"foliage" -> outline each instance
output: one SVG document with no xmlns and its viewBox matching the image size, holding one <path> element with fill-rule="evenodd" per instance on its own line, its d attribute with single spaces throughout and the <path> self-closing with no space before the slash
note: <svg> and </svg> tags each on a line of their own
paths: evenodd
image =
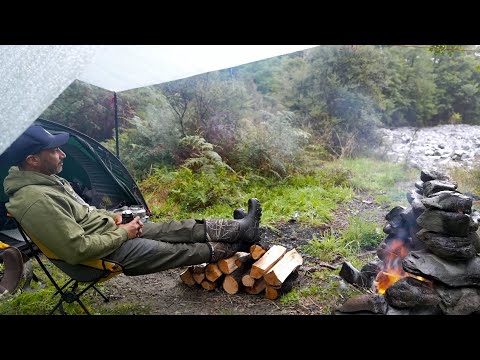
<svg viewBox="0 0 480 360">
<path fill-rule="evenodd" d="M 382 108 L 382 122 L 388 126 L 421 126 L 426 125 L 435 112 L 435 97 L 436 87 L 431 54 L 422 49 L 414 48 L 391 47 L 386 51 L 382 52 L 385 59 L 385 68 L 386 74 L 385 85 L 383 92 L 385 98 Z"/>
<path fill-rule="evenodd" d="M 131 124 L 131 128 L 123 129 L 119 137 L 120 157 L 123 163 L 136 178 L 142 178 L 148 175 L 152 167 L 160 165 L 173 165 L 175 162 L 175 154 L 178 149 L 180 137 L 180 133 L 174 121 L 172 120 L 173 116 L 170 110 L 166 107 L 161 95 L 156 94 L 156 104 L 152 103 L 144 107 L 138 114 L 127 120 Z M 112 139 L 103 143 L 110 151 L 114 152 L 116 142 Z"/>
<path fill-rule="evenodd" d="M 218 73 L 208 73 L 177 81 L 159 85 L 158 87 L 164 93 L 168 103 L 173 110 L 181 130 L 182 137 L 189 136 L 201 136 L 208 142 L 216 145 L 219 155 L 229 163 L 229 157 L 235 147 L 239 121 L 248 107 L 250 96 L 242 82 L 224 78 Z"/>
<path fill-rule="evenodd" d="M 479 61 L 474 48 L 453 45 L 413 46 L 323 46 L 238 67 L 153 86 L 118 93 L 118 104 L 120 127 L 120 158 L 137 179 L 146 177 L 154 166 L 179 166 L 186 159 L 178 140 L 188 136 L 198 136 L 213 146 L 216 153 L 233 169 L 239 172 L 254 171 L 263 176 L 285 177 L 299 171 L 303 166 L 303 145 L 309 145 L 324 149 L 327 153 L 324 157 L 348 158 L 364 155 L 380 141 L 375 130 L 380 126 L 428 126 L 447 123 L 479 124 L 480 100 L 478 94 L 480 78 Z M 114 153 L 113 112 L 112 93 L 76 80 L 41 116 L 66 124 L 104 143 Z"/>
<path fill-rule="evenodd" d="M 232 161 L 237 164 L 237 168 L 245 170 L 253 170 L 265 176 L 275 176 L 279 178 L 285 177 L 297 167 L 293 165 L 298 159 L 303 146 L 308 142 L 309 134 L 293 127 L 294 115 L 292 112 L 279 112 L 272 114 L 266 112 L 262 112 L 260 117 L 252 119 L 244 119 L 242 130 L 239 133 L 239 139 L 234 152 L 231 156 Z"/>
<path fill-rule="evenodd" d="M 66 125 L 84 133 L 98 141 L 103 141 L 112 137 L 114 129 L 114 120 L 113 93 L 109 91 L 75 80 L 44 112 L 40 117 L 58 122 Z"/>
<path fill-rule="evenodd" d="M 437 106 L 435 115 L 431 121 L 432 125 L 448 123 L 453 115 L 457 112 L 461 117 L 463 123 L 475 125 L 480 124 L 479 116 L 480 106 L 479 86 L 480 80 L 480 73 L 474 68 L 479 65 L 480 60 L 475 56 L 456 53 L 452 55 L 441 54 L 437 57 L 434 66 L 436 75 L 435 80 L 437 90 L 435 94 Z"/>
<path fill-rule="evenodd" d="M 430 51 L 436 55 L 444 54 L 445 53 L 449 55 L 453 55 L 454 53 L 463 49 L 465 47 L 462 45 L 432 45 L 428 47 L 429 52 Z"/>
<path fill-rule="evenodd" d="M 207 172 L 212 172 L 218 167 L 225 168 L 233 172 L 233 169 L 223 162 L 221 157 L 217 152 L 213 151 L 214 147 L 212 144 L 208 143 L 202 138 L 198 136 L 186 136 L 179 141 L 180 149 L 178 152 L 183 160 L 183 166 L 194 171 Z"/>
<path fill-rule="evenodd" d="M 153 169 L 153 176 L 139 183 L 140 187 L 144 193 L 147 200 L 157 198 L 157 202 L 149 202 L 154 215 L 160 218 L 171 216 L 178 218 L 184 218 L 191 217 L 189 213 L 216 205 L 226 204 L 231 205 L 244 195 L 241 190 L 243 180 L 223 166 L 218 166 L 213 168 L 208 172 L 200 172 L 194 171 L 188 168 L 182 168 L 173 172 L 168 172 L 165 168 Z"/>
</svg>

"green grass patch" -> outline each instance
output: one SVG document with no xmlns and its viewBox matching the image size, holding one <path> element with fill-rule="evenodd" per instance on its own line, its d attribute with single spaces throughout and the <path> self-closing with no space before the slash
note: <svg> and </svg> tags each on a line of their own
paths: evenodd
<svg viewBox="0 0 480 360">
<path fill-rule="evenodd" d="M 58 294 L 54 296 L 56 289 L 39 266 L 35 261 L 33 267 L 35 272 L 45 284 L 43 288 L 33 281 L 30 283 L 35 292 L 18 291 L 11 295 L 4 296 L 0 298 L 0 314 L 5 315 L 48 315 L 58 302 L 60 298 Z M 148 309 L 144 306 L 139 304 L 105 304 L 102 297 L 93 289 L 89 289 L 81 298 L 88 311 L 92 314 L 114 314 L 118 315 L 129 314 L 143 314 L 148 313 Z M 50 273 L 60 287 L 68 281 L 68 277 L 56 267 L 48 261 L 44 261 L 44 263 Z M 63 303 L 64 310 L 69 315 L 84 315 L 86 314 L 79 304 L 75 302 L 73 303 Z M 96 285 L 102 293 L 107 294 L 106 285 L 107 282 Z M 86 284 L 80 284 L 79 289 L 85 288 Z M 59 314 L 58 310 L 53 314 Z"/>
<path fill-rule="evenodd" d="M 340 161 L 339 165 L 344 167 L 350 171 L 352 175 L 350 179 L 350 184 L 355 190 L 366 191 L 377 193 L 385 192 L 391 189 L 397 182 L 413 180 L 412 185 L 419 178 L 419 174 L 418 170 L 412 169 L 407 169 L 402 165 L 388 162 L 365 158 L 359 158 L 357 159 L 345 159 Z"/>
<path fill-rule="evenodd" d="M 469 169 L 459 168 L 453 168 L 449 170 L 449 174 L 453 180 L 458 183 L 458 190 L 463 193 L 466 192 L 470 192 L 480 196 L 480 168 Z"/>
<path fill-rule="evenodd" d="M 361 290 L 342 282 L 336 271 L 329 271 L 325 271 L 315 272 L 312 276 L 313 278 L 312 285 L 298 289 L 294 289 L 288 293 L 281 296 L 279 300 L 280 304 L 287 306 L 290 305 L 301 304 L 305 306 L 314 306 L 318 308 L 322 314 L 331 314 L 333 310 L 337 309 L 346 299 L 366 292 L 365 290 Z"/>
<path fill-rule="evenodd" d="M 348 219 L 349 225 L 345 230 L 341 230 L 335 231 L 331 229 L 325 232 L 321 239 L 314 238 L 308 242 L 308 244 L 303 246 L 302 250 L 306 253 L 316 257 L 325 262 L 332 262 L 340 257 L 345 259 L 349 257 L 353 257 L 363 251 L 375 249 L 383 239 L 384 235 L 381 229 L 373 223 L 364 221 L 358 217 L 351 217 Z"/>
</svg>

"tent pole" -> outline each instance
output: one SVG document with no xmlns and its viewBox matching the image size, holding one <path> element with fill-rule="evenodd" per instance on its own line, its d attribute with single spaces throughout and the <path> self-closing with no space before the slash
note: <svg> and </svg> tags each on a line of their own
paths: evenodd
<svg viewBox="0 0 480 360">
<path fill-rule="evenodd" d="M 114 93 L 114 114 L 115 126 L 115 130 L 116 150 L 116 156 L 119 160 L 120 159 L 119 150 L 119 137 L 118 120 L 117 101 L 117 95 L 115 91 Z"/>
</svg>

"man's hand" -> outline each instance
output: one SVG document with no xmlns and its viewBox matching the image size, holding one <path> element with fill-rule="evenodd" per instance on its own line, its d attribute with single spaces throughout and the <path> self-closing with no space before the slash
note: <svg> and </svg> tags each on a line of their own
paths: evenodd
<svg viewBox="0 0 480 360">
<path fill-rule="evenodd" d="M 122 224 L 122 217 L 121 213 L 117 213 L 114 218 L 115 224 L 118 225 Z"/>
<path fill-rule="evenodd" d="M 143 231 L 142 228 L 143 228 L 143 224 L 141 221 L 139 216 L 137 216 L 130 222 L 126 224 L 117 224 L 118 226 L 127 230 L 128 234 L 128 238 L 131 239 L 136 238 L 141 236 Z"/>
</svg>

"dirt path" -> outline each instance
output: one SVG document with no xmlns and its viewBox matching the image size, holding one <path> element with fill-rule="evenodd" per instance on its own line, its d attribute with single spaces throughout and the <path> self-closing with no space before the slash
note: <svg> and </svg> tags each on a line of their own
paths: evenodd
<svg viewBox="0 0 480 360">
<path fill-rule="evenodd" d="M 105 286 L 110 295 L 112 302 L 101 307 L 123 304 L 142 304 L 140 308 L 135 310 L 135 314 L 192 315 L 294 315 L 298 314 L 307 315 L 329 314 L 331 310 L 326 306 L 320 303 L 306 300 L 297 302 L 293 305 L 283 305 L 278 300 L 274 301 L 268 300 L 262 295 L 249 295 L 243 292 L 235 295 L 230 295 L 218 288 L 212 291 L 207 291 L 200 287 L 190 288 L 181 282 L 179 275 L 183 269 L 178 268 L 154 274 L 132 277 L 120 275 L 108 282 Z M 265 227 L 261 227 L 261 243 L 269 247 L 275 244 L 283 245 L 288 249 L 296 248 L 304 258 L 304 264 L 300 269 L 298 278 L 295 283 L 295 288 L 301 289 L 317 285 L 317 280 L 311 275 L 317 271 L 326 271 L 337 277 L 340 285 L 340 290 L 347 287 L 340 278 L 324 263 L 302 252 L 301 247 L 314 237 L 319 237 L 326 227 L 305 227 L 293 221 L 280 224 L 276 224 L 277 233 Z M 337 210 L 331 226 L 335 229 L 344 229 L 348 224 L 347 219 L 349 215 L 362 214 L 365 220 L 373 222 L 382 227 L 385 223 L 384 216 L 390 210 L 375 203 L 369 195 L 357 195 L 352 201 Z M 339 259 L 329 264 L 333 267 L 340 267 L 343 259 Z M 342 297 L 338 296 L 338 307 L 343 301 Z"/>
</svg>

